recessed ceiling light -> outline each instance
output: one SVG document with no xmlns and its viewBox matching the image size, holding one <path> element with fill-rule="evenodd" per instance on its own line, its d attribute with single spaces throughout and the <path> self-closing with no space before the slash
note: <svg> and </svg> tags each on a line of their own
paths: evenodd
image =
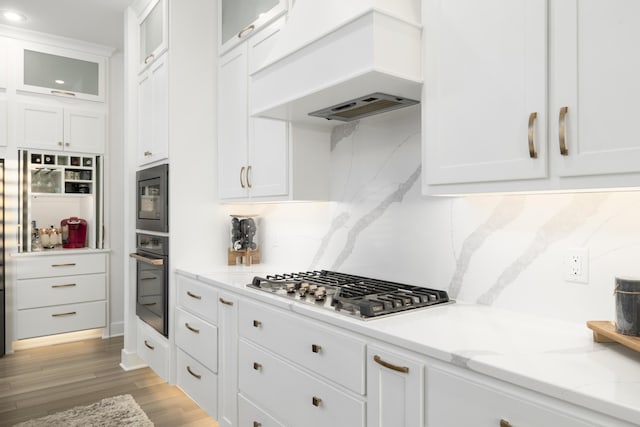
<svg viewBox="0 0 640 427">
<path fill-rule="evenodd" d="M 27 20 L 27 17 L 24 15 L 14 11 L 4 10 L 0 13 L 2 13 L 2 17 L 7 20 L 13 22 L 23 22 Z"/>
</svg>

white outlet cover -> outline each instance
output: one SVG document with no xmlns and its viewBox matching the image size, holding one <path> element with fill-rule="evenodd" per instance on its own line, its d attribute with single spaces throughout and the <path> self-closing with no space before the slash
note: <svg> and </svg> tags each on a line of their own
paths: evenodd
<svg viewBox="0 0 640 427">
<path fill-rule="evenodd" d="M 569 282 L 587 284 L 589 276 L 589 253 L 587 248 L 572 248 L 567 250 L 565 258 L 565 280 Z"/>
</svg>

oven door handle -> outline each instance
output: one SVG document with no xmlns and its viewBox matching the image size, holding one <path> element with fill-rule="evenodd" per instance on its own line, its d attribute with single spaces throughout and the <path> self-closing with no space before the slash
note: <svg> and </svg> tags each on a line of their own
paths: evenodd
<svg viewBox="0 0 640 427">
<path fill-rule="evenodd" d="M 129 255 L 130 257 L 142 262 L 152 265 L 156 266 L 160 266 L 164 264 L 164 260 L 161 258 L 151 258 L 143 256 L 137 253 L 130 253 Z"/>
</svg>

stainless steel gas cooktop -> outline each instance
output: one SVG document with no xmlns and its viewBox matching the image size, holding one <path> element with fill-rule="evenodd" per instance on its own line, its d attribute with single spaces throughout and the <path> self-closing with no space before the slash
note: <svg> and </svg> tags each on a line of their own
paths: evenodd
<svg viewBox="0 0 640 427">
<path fill-rule="evenodd" d="M 449 299 L 446 291 L 438 290 L 324 270 L 316 271 L 270 275 L 263 277 L 256 276 L 247 286 L 300 302 L 320 307 L 362 319 L 370 319 L 412 310 L 430 307 L 441 304 L 455 302 Z"/>
</svg>

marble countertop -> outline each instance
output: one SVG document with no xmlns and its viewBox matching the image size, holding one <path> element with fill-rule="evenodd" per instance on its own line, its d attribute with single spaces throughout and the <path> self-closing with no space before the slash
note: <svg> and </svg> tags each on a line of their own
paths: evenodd
<svg viewBox="0 0 640 427">
<path fill-rule="evenodd" d="M 640 354 L 616 343 L 595 343 L 586 324 L 552 319 L 485 306 L 459 302 L 372 320 L 363 321 L 303 304 L 295 303 L 245 286 L 261 269 L 254 267 L 196 275 L 185 271 L 180 273 L 284 308 L 377 339 L 538 392 L 640 425 Z"/>
</svg>

